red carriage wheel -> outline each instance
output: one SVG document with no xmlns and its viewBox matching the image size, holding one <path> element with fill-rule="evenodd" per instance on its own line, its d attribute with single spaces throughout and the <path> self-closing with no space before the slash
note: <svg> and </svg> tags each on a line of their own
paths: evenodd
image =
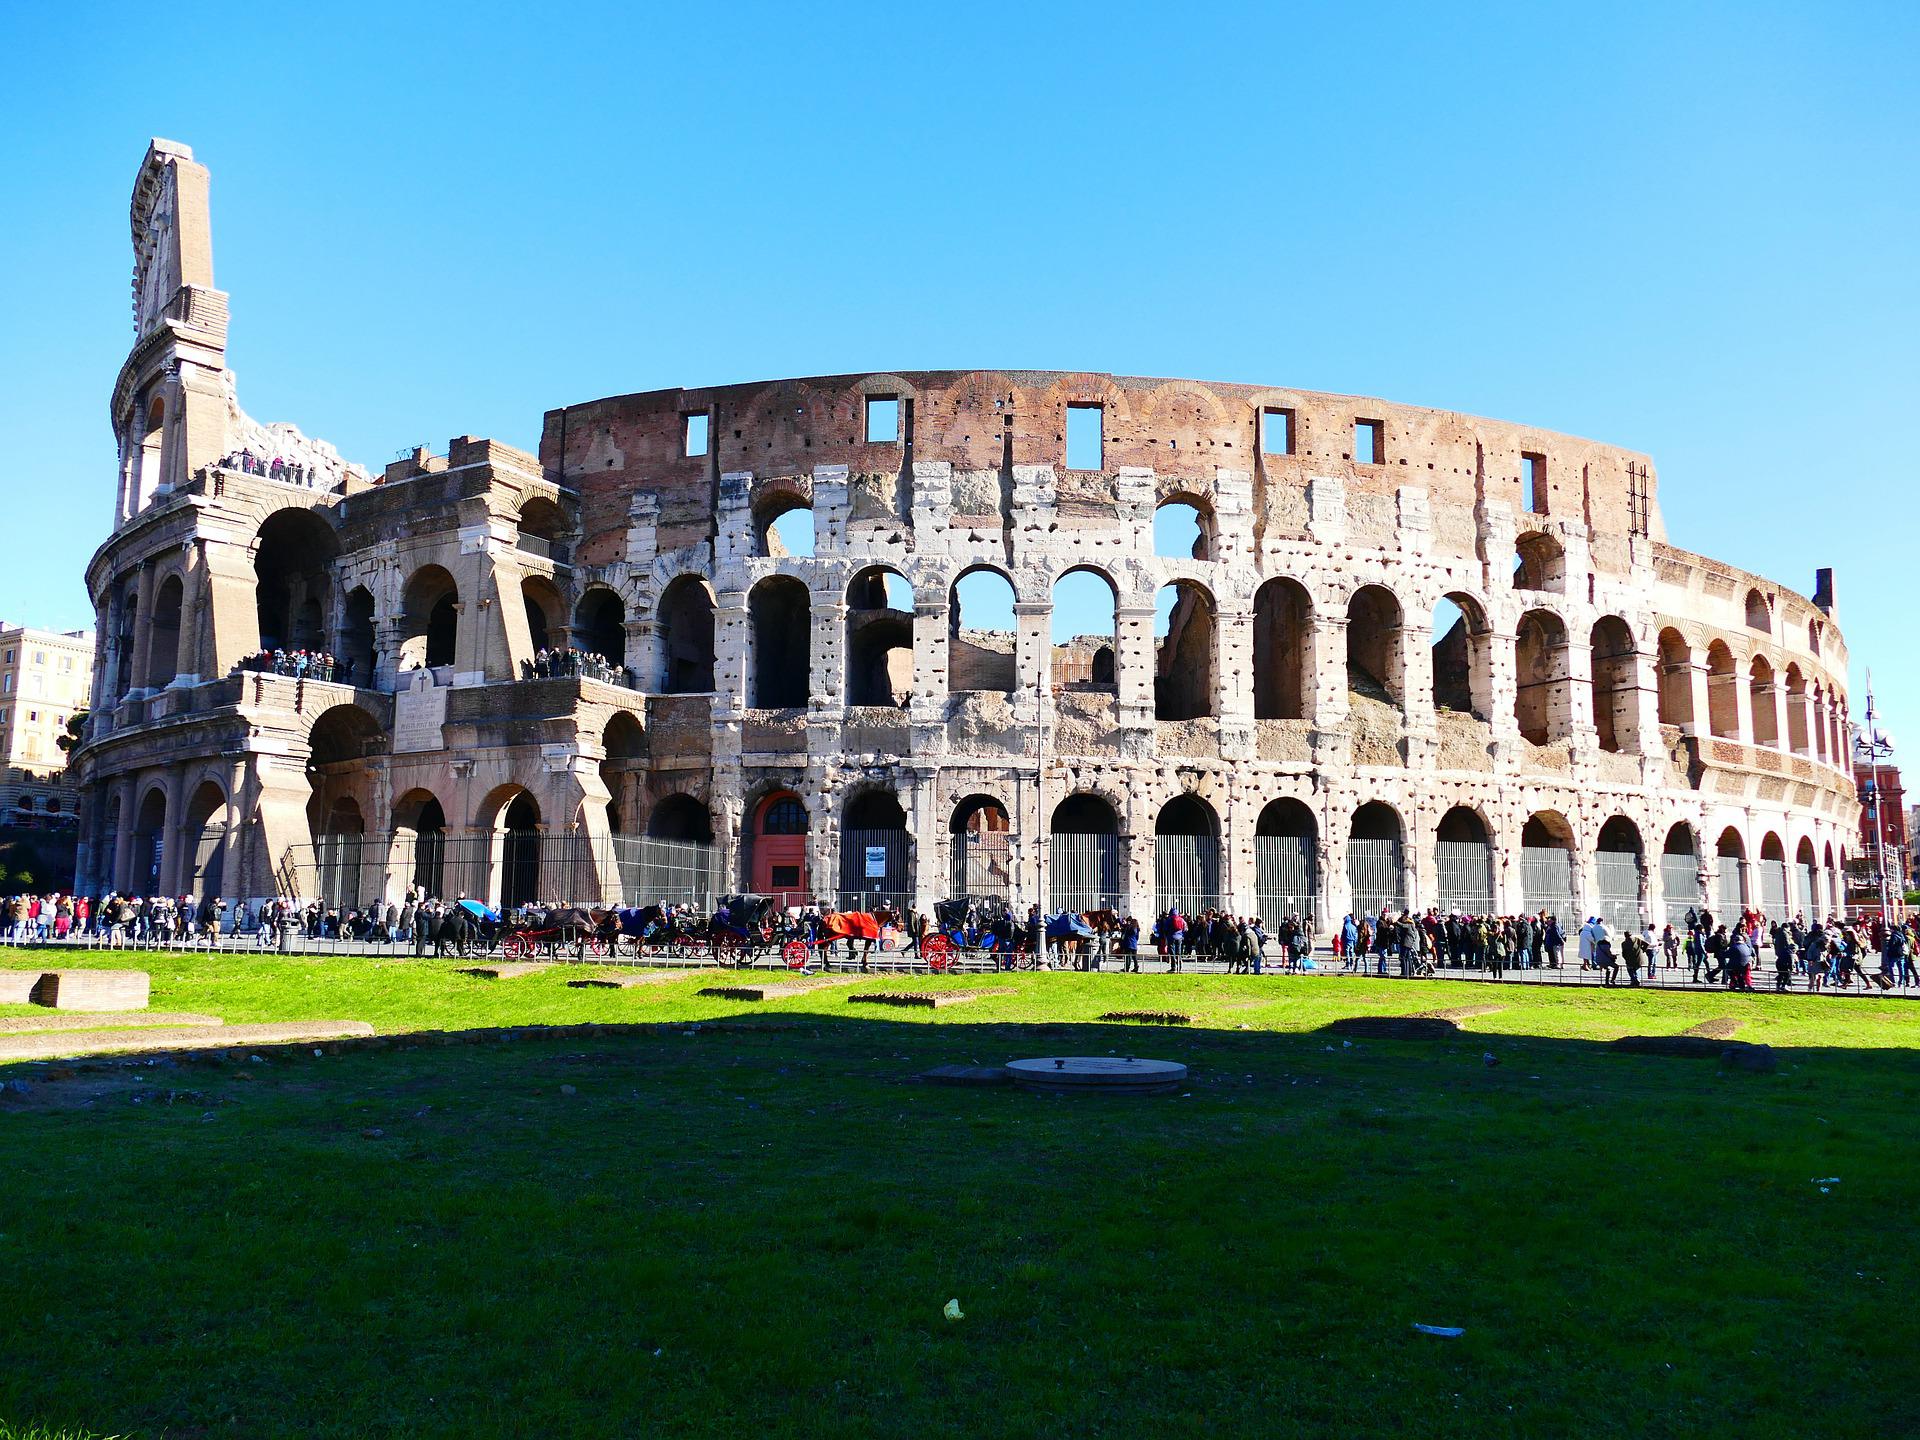
<svg viewBox="0 0 1920 1440">
<path fill-rule="evenodd" d="M 513 931 L 502 939 L 500 946 L 502 956 L 505 960 L 514 961 L 525 959 L 530 952 L 530 947 L 521 933 Z"/>
<path fill-rule="evenodd" d="M 782 957 L 789 970 L 799 970 L 804 968 L 811 962 L 812 950 L 804 941 L 790 940 L 782 948 Z"/>
<path fill-rule="evenodd" d="M 937 973 L 943 973 L 951 969 L 954 963 L 954 948 L 950 940 L 944 935 L 934 934 L 926 937 L 922 945 L 922 953 L 926 960 L 930 971 Z"/>
<path fill-rule="evenodd" d="M 740 937 L 732 932 L 723 930 L 712 942 L 712 951 L 715 964 L 725 968 L 735 968 L 743 963 L 743 951 Z"/>
<path fill-rule="evenodd" d="M 586 944 L 587 953 L 595 957 L 606 957 L 610 951 L 606 941 L 596 934 L 588 937 Z"/>
</svg>

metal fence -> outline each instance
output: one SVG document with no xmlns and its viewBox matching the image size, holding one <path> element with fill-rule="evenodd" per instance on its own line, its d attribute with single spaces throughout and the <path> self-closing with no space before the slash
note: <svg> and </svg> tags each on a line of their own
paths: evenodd
<svg viewBox="0 0 1920 1440">
<path fill-rule="evenodd" d="M 1666 922 L 1683 930 L 1686 914 L 1690 909 L 1697 912 L 1705 900 L 1700 880 L 1698 861 L 1691 855 L 1668 855 L 1661 856 L 1660 864 Z"/>
<path fill-rule="evenodd" d="M 949 872 L 949 893 L 956 896 L 969 895 L 1010 900 L 1013 894 L 1010 832 L 962 830 L 951 837 Z"/>
<path fill-rule="evenodd" d="M 1056 912 L 1066 910 L 1078 912 L 1121 908 L 1122 901 L 1120 879 L 1120 839 L 1115 834 L 1052 833 L 1049 838 L 1049 911 Z"/>
<path fill-rule="evenodd" d="M 1564 926 L 1571 920 L 1577 920 L 1574 898 L 1573 872 L 1574 858 L 1571 851 L 1557 847 L 1529 846 L 1521 850 L 1521 868 L 1523 907 L 1526 913 L 1537 914 L 1543 911 L 1559 917 Z"/>
<path fill-rule="evenodd" d="M 1258 835 L 1254 842 L 1255 857 L 1256 903 L 1259 913 L 1269 926 L 1288 915 L 1295 913 L 1311 923 L 1318 915 L 1318 898 L 1316 892 L 1316 848 L 1313 836 L 1293 835 Z"/>
<path fill-rule="evenodd" d="M 1595 856 L 1597 890 L 1594 911 L 1617 932 L 1629 930 L 1639 933 L 1646 920 L 1641 906 L 1641 859 L 1636 852 L 1600 851 Z"/>
<path fill-rule="evenodd" d="M 1389 838 L 1351 838 L 1347 846 L 1347 875 L 1352 894 L 1353 914 L 1379 914 L 1389 909 L 1397 911 L 1405 907 L 1405 891 L 1402 843 L 1398 840 Z"/>
<path fill-rule="evenodd" d="M 1797 863 L 1794 868 L 1795 888 L 1795 911 L 1811 922 L 1818 912 L 1815 867 Z"/>
<path fill-rule="evenodd" d="M 855 899 L 870 896 L 911 898 L 913 885 L 909 864 L 909 837 L 905 829 L 851 829 L 842 831 L 840 838 L 840 904 L 843 909 L 872 909 L 871 903 L 853 904 Z"/>
<path fill-rule="evenodd" d="M 1493 857 L 1491 847 L 1483 842 L 1436 842 L 1436 903 L 1443 912 L 1461 912 L 1478 915 L 1495 913 L 1494 897 Z"/>
<path fill-rule="evenodd" d="M 1157 912 L 1162 912 L 1177 904 L 1185 914 L 1191 914 L 1221 905 L 1220 868 L 1220 843 L 1216 837 L 1208 835 L 1155 835 L 1154 841 L 1155 907 Z"/>
<path fill-rule="evenodd" d="M 1759 862 L 1760 890 L 1759 908 L 1769 920 L 1781 921 L 1789 919 L 1787 863 L 1783 860 L 1763 860 Z"/>
<path fill-rule="evenodd" d="M 1716 891 L 1716 907 L 1718 918 L 1730 921 L 1744 909 L 1747 892 L 1747 862 L 1723 855 L 1719 861 Z"/>
<path fill-rule="evenodd" d="M 335 834 L 318 836 L 312 844 L 289 847 L 278 868 L 275 887 L 284 898 L 322 901 L 341 910 L 360 908 L 376 900 L 396 901 L 409 891 L 437 897 L 465 896 L 503 907 L 535 902 L 568 902 L 586 905 L 639 904 L 674 901 L 710 904 L 726 889 L 715 847 L 644 837 L 614 835 L 598 841 L 586 832 L 513 831 L 494 836 L 449 837 L 437 832 L 378 835 Z"/>
</svg>

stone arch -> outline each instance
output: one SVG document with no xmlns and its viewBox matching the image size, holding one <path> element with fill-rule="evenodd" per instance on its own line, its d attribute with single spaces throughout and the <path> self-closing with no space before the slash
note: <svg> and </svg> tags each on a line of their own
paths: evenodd
<svg viewBox="0 0 1920 1440">
<path fill-rule="evenodd" d="M 167 826 L 167 796 L 163 786 L 154 783 L 145 791 L 136 807 L 132 843 L 132 854 L 129 858 L 128 889 L 136 896 L 152 897 L 161 889 Z"/>
<path fill-rule="evenodd" d="M 1252 678 L 1256 719 L 1305 719 L 1313 687 L 1310 658 L 1314 631 L 1312 598 L 1300 582 L 1287 576 L 1266 580 L 1254 593 Z"/>
<path fill-rule="evenodd" d="M 1822 626 L 1818 620 L 1809 620 L 1807 627 L 1807 646 L 1810 654 L 1816 657 L 1821 655 L 1822 635 Z"/>
<path fill-rule="evenodd" d="M 406 890 L 421 898 L 446 896 L 449 888 L 446 883 L 448 819 L 441 801 L 431 790 L 418 786 L 403 793 L 393 806 L 391 830 L 393 853 L 388 871 L 400 878 Z"/>
<path fill-rule="evenodd" d="M 1560 918 L 1563 930 L 1568 930 L 1576 919 L 1574 878 L 1578 867 L 1573 827 L 1564 814 L 1555 809 L 1536 810 L 1523 824 L 1521 835 L 1521 870 L 1523 909 L 1530 914 L 1549 914 Z"/>
<path fill-rule="evenodd" d="M 840 844 L 842 906 L 869 910 L 877 903 L 907 904 L 912 896 L 910 844 L 906 812 L 895 789 L 879 781 L 857 786 L 847 794 L 842 806 Z"/>
<path fill-rule="evenodd" d="M 1016 669 L 1015 590 L 1011 577 L 995 566 L 982 563 L 970 565 L 957 574 L 949 590 L 947 647 L 949 688 L 951 692 L 981 691 L 1010 693 L 1016 688 L 1018 678 Z M 1004 623 L 979 624 L 980 620 L 999 621 L 1004 607 Z"/>
<path fill-rule="evenodd" d="M 1629 817 L 1616 814 L 1603 823 L 1596 838 L 1595 869 L 1598 889 L 1596 911 L 1611 926 L 1639 933 L 1645 922 L 1642 900 L 1644 885 L 1644 846 L 1639 826 Z"/>
<path fill-rule="evenodd" d="M 1369 583 L 1356 588 L 1348 599 L 1346 634 L 1346 680 L 1350 693 L 1397 706 L 1404 706 L 1405 688 L 1403 645 L 1403 610 L 1399 599 L 1387 586 Z"/>
<path fill-rule="evenodd" d="M 1048 893 L 1050 910 L 1080 913 L 1117 907 L 1121 904 L 1122 807 L 1113 796 L 1082 788 L 1066 795 L 1054 805 L 1048 820 Z"/>
<path fill-rule="evenodd" d="M 753 510 L 755 554 L 768 558 L 810 557 L 816 554 L 818 538 L 814 508 L 810 497 L 793 489 L 781 487 L 765 490 L 756 499 Z M 803 517 L 804 526 L 795 520 L 796 516 Z"/>
<path fill-rule="evenodd" d="M 1819 897 L 1818 857 L 1812 837 L 1803 835 L 1795 848 L 1788 907 L 1795 916 L 1808 919 L 1818 914 Z"/>
<path fill-rule="evenodd" d="M 1658 721 L 1664 725 L 1683 726 L 1695 723 L 1692 682 L 1693 662 L 1691 647 L 1676 627 L 1669 626 L 1660 630 L 1657 643 L 1659 659 Z"/>
<path fill-rule="evenodd" d="M 1056 686 L 1081 685 L 1116 686 L 1116 662 L 1118 590 L 1110 574 L 1095 565 L 1071 566 L 1054 580 L 1050 590 L 1051 659 L 1053 682 Z M 1083 623 L 1098 624 L 1100 629 L 1085 631 L 1076 628 Z"/>
<path fill-rule="evenodd" d="M 1217 610 L 1212 593 L 1196 581 L 1181 578 L 1161 587 L 1156 596 L 1155 719 L 1162 721 L 1182 721 L 1215 715 L 1218 639 Z"/>
<path fill-rule="evenodd" d="M 600 655 L 619 671 L 626 666 L 626 606 L 621 596 L 609 586 L 596 585 L 588 588 L 575 606 L 572 629 L 572 644 L 587 653 Z"/>
<path fill-rule="evenodd" d="M 1379 915 L 1407 908 L 1404 857 L 1405 826 L 1398 810 L 1387 802 L 1375 800 L 1361 804 L 1350 814 L 1347 844 L 1347 872 L 1354 916 Z"/>
<path fill-rule="evenodd" d="M 1432 651 L 1433 703 L 1435 708 L 1469 714 L 1482 721 L 1490 721 L 1493 713 L 1492 630 L 1485 608 L 1476 597 L 1458 590 L 1446 593 L 1435 606 Z"/>
<path fill-rule="evenodd" d="M 658 611 L 662 662 L 661 687 L 664 694 L 696 694 L 713 692 L 715 681 L 715 597 L 711 586 L 702 576 L 683 574 L 673 579 L 663 590 Z"/>
<path fill-rule="evenodd" d="M 1435 830 L 1436 887 L 1435 902 L 1443 912 L 1482 915 L 1495 913 L 1494 860 L 1492 829 L 1483 815 L 1471 805 L 1455 804 L 1440 817 Z"/>
<path fill-rule="evenodd" d="M 602 757 L 599 767 L 600 778 L 608 793 L 607 814 L 609 832 L 616 834 L 626 833 L 628 825 L 636 820 L 641 808 L 640 792 L 645 780 L 648 752 L 647 738 L 642 720 L 632 712 L 621 710 L 611 714 L 601 736 Z"/>
<path fill-rule="evenodd" d="M 1769 598 L 1759 588 L 1750 588 L 1746 595 L 1744 605 L 1745 624 L 1749 629 L 1768 634 L 1772 633 L 1772 608 Z"/>
<path fill-rule="evenodd" d="M 807 706 L 810 681 L 811 595 L 806 585 L 793 577 L 776 575 L 758 581 L 747 595 L 750 633 L 748 699 L 750 708 L 772 710 Z"/>
<path fill-rule="evenodd" d="M 1153 551 L 1157 557 L 1185 560 L 1211 561 L 1218 558 L 1218 522 L 1210 499 L 1194 490 L 1182 488 L 1163 495 L 1157 500 L 1153 523 Z"/>
<path fill-rule="evenodd" d="M 910 583 L 900 571 L 891 566 L 871 565 L 860 570 L 848 584 L 845 655 L 847 704 L 904 709 L 911 699 L 914 683 L 914 661 L 912 639 L 914 600 Z"/>
<path fill-rule="evenodd" d="M 1009 901 L 1013 896 L 1010 813 L 1002 800 L 996 795 L 974 791 L 956 801 L 949 816 L 949 869 L 947 891 L 950 896 L 987 896 Z"/>
<path fill-rule="evenodd" d="M 1755 654 L 1750 661 L 1748 683 L 1753 745 L 1778 748 L 1780 739 L 1773 666 L 1764 654 Z"/>
<path fill-rule="evenodd" d="M 1309 805 L 1290 795 L 1271 800 L 1262 808 L 1256 821 L 1254 842 L 1256 904 L 1261 917 L 1270 924 L 1286 916 L 1297 916 L 1311 928 L 1316 920 L 1319 905 L 1317 820 Z"/>
<path fill-rule="evenodd" d="M 1807 680 L 1797 663 L 1789 663 L 1784 677 L 1787 723 L 1786 747 L 1796 755 L 1811 756 L 1809 724 Z"/>
<path fill-rule="evenodd" d="M 1597 621 L 1590 631 L 1590 669 L 1593 721 L 1601 751 L 1638 750 L 1639 696 L 1639 656 L 1631 628 L 1621 616 L 1608 614 Z"/>
<path fill-rule="evenodd" d="M 714 830 L 711 811 L 706 804 L 686 793 L 677 792 L 661 797 L 654 805 L 647 821 L 647 835 L 651 838 L 705 845 L 713 844 Z"/>
<path fill-rule="evenodd" d="M 456 581 L 446 569 L 434 563 L 418 567 L 409 577 L 403 590 L 401 621 L 401 664 L 406 668 L 449 666 L 456 663 L 460 598 Z"/>
<path fill-rule="evenodd" d="M 228 797 L 223 786 L 209 777 L 201 782 L 188 801 L 181 839 L 187 848 L 188 864 L 182 876 L 182 892 L 196 897 L 221 897 L 225 892 L 225 865 Z"/>
<path fill-rule="evenodd" d="M 534 652 L 564 648 L 567 632 L 565 603 L 553 581 L 542 575 L 529 575 L 522 579 L 521 591 L 530 644 Z"/>
<path fill-rule="evenodd" d="M 371 688 L 375 682 L 377 646 L 375 616 L 376 606 L 374 596 L 366 585 L 357 585 L 350 590 L 343 601 L 339 633 L 335 643 L 336 666 L 335 678 L 343 682 Z"/>
<path fill-rule="evenodd" d="M 1174 796 L 1163 805 L 1156 816 L 1154 836 L 1155 910 L 1163 913 L 1176 905 L 1187 915 L 1218 907 L 1221 903 L 1220 818 L 1209 801 L 1190 792 Z"/>
<path fill-rule="evenodd" d="M 182 645 L 182 616 L 184 589 L 182 577 L 176 573 L 167 576 L 161 583 L 156 593 L 148 629 L 147 688 L 164 688 L 177 676 Z"/>
<path fill-rule="evenodd" d="M 1752 896 L 1744 838 L 1735 826 L 1726 826 L 1716 844 L 1718 871 L 1716 907 L 1723 922 L 1731 923 L 1749 903 Z"/>
<path fill-rule="evenodd" d="M 1515 635 L 1515 718 L 1522 737 L 1537 746 L 1567 737 L 1571 730 L 1570 654 L 1567 627 L 1559 615 L 1549 610 L 1535 608 L 1522 616 Z"/>
<path fill-rule="evenodd" d="M 321 512 L 306 507 L 276 510 L 261 523 L 254 544 L 256 615 L 262 650 L 320 650 L 325 645 L 325 622 L 330 610 L 333 564 L 341 552 L 338 534 Z"/>
<path fill-rule="evenodd" d="M 560 506 L 552 499 L 536 495 L 526 499 L 520 507 L 516 522 L 518 548 L 532 554 L 565 562 L 567 558 L 564 548 L 567 526 L 565 515 Z"/>
<path fill-rule="evenodd" d="M 1517 537 L 1511 584 L 1513 589 L 1558 594 L 1566 594 L 1566 560 L 1564 547 L 1552 534 L 1536 531 L 1523 533 Z"/>
<path fill-rule="evenodd" d="M 763 795 L 752 808 L 745 835 L 746 880 L 752 892 L 769 895 L 782 905 L 809 903 L 812 897 L 807 851 L 810 818 L 804 803 L 792 789 L 776 788 Z"/>
<path fill-rule="evenodd" d="M 1729 739 L 1740 739 L 1739 706 L 1736 691 L 1738 684 L 1733 653 L 1725 640 L 1715 639 L 1709 645 L 1707 653 L 1709 727 L 1713 736 Z"/>
</svg>

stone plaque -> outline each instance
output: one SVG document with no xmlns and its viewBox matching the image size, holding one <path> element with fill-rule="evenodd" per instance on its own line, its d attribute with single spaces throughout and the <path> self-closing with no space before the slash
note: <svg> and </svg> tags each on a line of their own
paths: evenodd
<svg viewBox="0 0 1920 1440">
<path fill-rule="evenodd" d="M 405 673 L 405 686 L 395 694 L 395 719 L 392 747 L 394 753 L 413 753 L 443 749 L 442 732 L 447 710 L 447 688 L 435 686 L 431 670 L 421 669 Z"/>
</svg>

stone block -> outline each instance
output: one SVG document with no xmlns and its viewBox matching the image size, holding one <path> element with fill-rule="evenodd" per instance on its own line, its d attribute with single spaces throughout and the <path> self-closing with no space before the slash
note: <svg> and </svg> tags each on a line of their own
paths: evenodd
<svg viewBox="0 0 1920 1440">
<path fill-rule="evenodd" d="M 0 970 L 0 1004 L 23 1004 L 34 1003 L 35 991 L 47 973 L 39 970 Z"/>
<path fill-rule="evenodd" d="M 33 996 L 34 1003 L 64 1010 L 109 1012 L 142 1009 L 149 1005 L 150 977 L 145 971 L 78 969 L 50 971 L 42 976 Z"/>
</svg>

